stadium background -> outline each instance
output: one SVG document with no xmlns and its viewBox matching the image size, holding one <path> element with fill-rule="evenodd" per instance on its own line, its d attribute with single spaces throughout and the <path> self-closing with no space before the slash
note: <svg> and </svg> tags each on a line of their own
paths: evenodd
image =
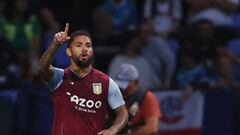
<svg viewBox="0 0 240 135">
<path fill-rule="evenodd" d="M 131 62 L 138 66 L 139 70 L 144 72 L 148 72 L 146 67 L 139 62 L 139 57 L 144 58 L 144 60 L 150 68 L 152 75 L 157 74 L 158 84 L 147 86 L 158 95 L 169 94 L 171 98 L 163 99 L 159 97 L 162 111 L 168 118 L 173 116 L 178 110 L 176 104 L 181 106 L 189 102 L 195 103 L 199 100 L 190 100 L 196 93 L 200 93 L 202 105 L 202 112 L 195 112 L 191 120 L 200 120 L 200 124 L 195 127 L 187 126 L 183 124 L 181 128 L 176 130 L 173 126 L 179 121 L 173 121 L 172 124 L 165 125 L 160 131 L 165 131 L 161 134 L 169 134 L 174 131 L 174 135 L 182 135 L 181 130 L 197 129 L 201 132 L 190 132 L 189 135 L 197 135 L 200 133 L 203 135 L 240 135 L 240 46 L 240 0 L 234 0 L 114 0 L 100 0 L 96 1 L 84 0 L 0 0 L 0 122 L 0 135 L 50 135 L 53 112 L 51 100 L 51 93 L 41 84 L 36 72 L 36 64 L 40 56 L 50 43 L 54 33 L 63 29 L 67 21 L 70 25 L 70 31 L 81 29 L 88 30 L 93 36 L 93 45 L 95 49 L 95 55 L 96 59 L 94 65 L 97 68 L 108 74 L 113 67 L 114 63 Z M 138 46 L 141 53 L 136 53 L 134 49 L 129 48 L 129 39 L 143 36 L 156 36 L 159 40 L 156 44 L 158 49 L 154 50 Z M 62 46 L 59 50 L 53 65 L 59 67 L 66 67 L 69 63 L 65 51 L 65 46 Z M 145 49 L 150 54 L 152 53 L 159 62 L 155 63 L 148 59 L 148 54 L 144 53 Z M 179 101 L 174 98 L 177 92 L 184 101 Z M 136 57 L 124 58 L 131 54 L 138 55 Z M 196 106 L 190 106 L 186 110 L 194 110 Z M 158 53 L 163 53 L 164 55 L 157 56 Z M 164 118 L 161 123 L 167 122 Z M 142 26 L 146 26 L 146 22 L 148 22 L 147 28 Z M 120 4 L 113 4 L 112 1 Z"/>
</svg>

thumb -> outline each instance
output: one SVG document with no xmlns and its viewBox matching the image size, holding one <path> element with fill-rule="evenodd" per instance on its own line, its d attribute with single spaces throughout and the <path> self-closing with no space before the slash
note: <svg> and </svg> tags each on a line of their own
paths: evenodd
<svg viewBox="0 0 240 135">
<path fill-rule="evenodd" d="M 68 40 L 71 38 L 68 36 L 67 39 Z"/>
</svg>

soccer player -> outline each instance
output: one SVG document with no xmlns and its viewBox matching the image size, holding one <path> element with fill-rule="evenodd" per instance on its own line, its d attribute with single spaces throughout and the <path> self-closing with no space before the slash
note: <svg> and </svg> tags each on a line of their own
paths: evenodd
<svg viewBox="0 0 240 135">
<path fill-rule="evenodd" d="M 43 80 L 52 91 L 52 98 L 54 106 L 54 117 L 52 135 L 115 135 L 124 127 L 128 119 L 128 115 L 125 104 L 118 86 L 113 80 L 103 73 L 95 69 L 91 66 L 91 62 L 93 59 L 92 37 L 86 32 L 80 31 L 76 31 L 69 36 L 68 37 L 69 24 L 67 23 L 64 30 L 55 34 L 53 41 L 49 48 L 44 53 L 40 59 L 38 67 L 39 73 Z M 58 48 L 67 41 L 67 47 L 66 52 L 70 59 L 70 65 L 67 69 L 62 69 L 54 67 L 51 64 Z M 104 127 L 106 119 L 108 105 L 116 112 L 116 117 L 111 127 L 107 128 Z"/>
</svg>

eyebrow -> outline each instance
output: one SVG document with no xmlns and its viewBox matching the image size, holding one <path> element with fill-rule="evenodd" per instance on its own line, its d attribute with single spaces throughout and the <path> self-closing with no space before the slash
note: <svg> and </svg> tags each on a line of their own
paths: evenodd
<svg viewBox="0 0 240 135">
<path fill-rule="evenodd" d="M 83 44 L 83 42 L 76 42 L 73 44 Z M 90 42 L 86 42 L 86 44 L 93 44 Z"/>
</svg>

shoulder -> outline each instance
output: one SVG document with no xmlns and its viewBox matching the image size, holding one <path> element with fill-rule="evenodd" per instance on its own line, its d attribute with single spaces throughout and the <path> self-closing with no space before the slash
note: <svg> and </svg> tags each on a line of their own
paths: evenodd
<svg viewBox="0 0 240 135">
<path fill-rule="evenodd" d="M 101 71 L 97 69 L 94 68 L 93 70 L 94 74 L 95 75 L 103 77 L 108 77 L 108 75 L 107 75 Z"/>
<path fill-rule="evenodd" d="M 71 67 L 66 67 L 68 68 L 60 69 L 63 71 L 64 75 L 65 76 L 69 76 L 73 73 L 72 72 L 70 68 Z"/>
<path fill-rule="evenodd" d="M 156 98 L 155 94 L 151 91 L 149 89 L 146 93 L 145 98 Z"/>
<path fill-rule="evenodd" d="M 155 45 L 162 46 L 167 45 L 167 42 L 162 38 L 157 36 L 153 36 L 149 39 L 151 39 L 150 42 L 151 40 L 154 44 Z"/>
<path fill-rule="evenodd" d="M 101 71 L 96 69 L 93 69 L 94 78 L 95 77 L 96 77 L 100 79 L 107 80 L 109 80 L 109 76 Z"/>
<path fill-rule="evenodd" d="M 144 99 L 143 104 L 142 102 L 141 109 L 143 114 L 143 118 L 144 117 L 154 116 L 161 117 L 160 105 L 158 101 L 156 96 L 155 96 L 153 92 L 149 91 L 148 91 L 145 96 Z"/>
<path fill-rule="evenodd" d="M 147 64 L 148 66 L 148 63 L 144 57 L 143 56 L 139 56 L 136 58 L 140 61 L 138 62 L 141 62 L 141 66 L 144 66 L 144 68 Z"/>
<path fill-rule="evenodd" d="M 122 54 L 118 54 L 120 55 L 116 55 L 113 59 L 112 62 L 116 62 L 121 61 L 125 58 L 124 57 Z"/>
<path fill-rule="evenodd" d="M 118 85 L 117 84 L 113 79 L 109 77 L 109 86 L 110 90 L 113 89 L 119 89 Z"/>
<path fill-rule="evenodd" d="M 143 103 L 144 102 L 147 103 L 145 102 L 151 103 L 155 102 L 153 103 L 158 103 L 157 97 L 155 95 L 152 91 L 148 90 L 145 95 Z"/>
</svg>

